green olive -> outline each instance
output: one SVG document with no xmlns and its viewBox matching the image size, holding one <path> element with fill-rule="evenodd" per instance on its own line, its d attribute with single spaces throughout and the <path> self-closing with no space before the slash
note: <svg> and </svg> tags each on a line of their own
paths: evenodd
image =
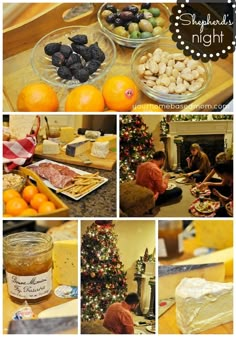
<svg viewBox="0 0 236 337">
<path fill-rule="evenodd" d="M 130 34 L 135 31 L 139 31 L 139 27 L 138 23 L 133 22 L 129 24 L 128 29 L 128 30 Z"/>
<path fill-rule="evenodd" d="M 139 26 L 140 30 L 143 32 L 148 32 L 152 33 L 153 29 L 153 27 L 151 23 L 147 20 L 146 19 L 142 19 L 141 21 L 140 19 Z"/>
<path fill-rule="evenodd" d="M 154 35 L 150 32 L 142 32 L 140 36 L 140 38 L 144 39 L 152 37 Z"/>
<path fill-rule="evenodd" d="M 152 33 L 154 37 L 155 36 L 160 35 L 163 31 L 162 27 L 158 26 L 154 28 Z"/>
<path fill-rule="evenodd" d="M 141 33 L 138 31 L 134 31 L 130 34 L 130 38 L 133 39 L 139 39 L 141 37 Z"/>
<path fill-rule="evenodd" d="M 160 10 L 157 8 L 150 8 L 149 11 L 154 17 L 158 17 L 160 14 Z"/>
<path fill-rule="evenodd" d="M 163 27 L 165 24 L 165 19 L 161 17 L 160 17 L 156 18 L 157 27 L 158 26 L 159 26 Z"/>
<path fill-rule="evenodd" d="M 118 26 L 114 28 L 113 33 L 120 36 L 128 38 L 129 36 L 128 30 L 127 32 L 123 26 Z"/>
<path fill-rule="evenodd" d="M 153 18 L 148 19 L 148 21 L 153 25 L 151 26 L 156 27 L 157 26 L 156 19 L 152 17 Z"/>
</svg>

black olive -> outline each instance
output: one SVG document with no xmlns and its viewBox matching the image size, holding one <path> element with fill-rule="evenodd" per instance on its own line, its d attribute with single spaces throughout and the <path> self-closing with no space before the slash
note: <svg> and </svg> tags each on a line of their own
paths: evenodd
<svg viewBox="0 0 236 337">
<path fill-rule="evenodd" d="M 74 73 L 74 77 L 80 81 L 82 83 L 86 82 L 89 78 L 89 73 L 88 69 L 84 69 L 86 68 L 79 70 L 78 71 Z"/>
<path fill-rule="evenodd" d="M 139 10 L 138 7 L 137 7 L 133 5 L 130 5 L 125 7 L 121 10 L 124 11 L 129 11 L 133 13 L 134 15 L 138 13 Z"/>
<path fill-rule="evenodd" d="M 77 34 L 79 35 L 76 35 L 71 38 L 69 37 L 68 39 L 73 42 L 77 44 L 81 44 L 83 45 L 88 43 L 88 40 L 87 35 L 81 34 Z"/>
<path fill-rule="evenodd" d="M 70 70 L 73 75 L 80 70 L 83 69 L 83 65 L 80 63 L 75 63 L 69 67 Z"/>
<path fill-rule="evenodd" d="M 124 22 L 124 21 L 120 18 L 119 17 L 115 19 L 114 24 L 116 27 L 121 26 L 123 26 Z"/>
<path fill-rule="evenodd" d="M 65 57 L 61 52 L 57 52 L 53 54 L 52 57 L 52 64 L 55 66 L 59 67 L 63 65 L 64 65 L 65 61 Z"/>
<path fill-rule="evenodd" d="M 105 10 L 109 10 L 114 13 L 117 13 L 117 9 L 114 5 L 107 3 L 109 4 L 106 4 L 104 8 Z"/>
<path fill-rule="evenodd" d="M 117 18 L 117 14 L 111 13 L 113 14 L 109 14 L 106 18 L 106 22 L 109 23 L 114 23 L 115 19 Z"/>
<path fill-rule="evenodd" d="M 64 58 L 68 58 L 72 52 L 72 50 L 70 46 L 66 45 L 61 45 L 60 50 L 60 52 L 66 57 Z"/>
<path fill-rule="evenodd" d="M 141 4 L 141 9 L 149 9 L 151 7 L 151 3 L 145 3 Z"/>
<path fill-rule="evenodd" d="M 77 63 L 81 63 L 81 60 L 79 55 L 74 53 L 72 53 L 66 61 L 66 63 L 65 61 L 67 67 L 70 67 L 72 64 Z"/>
<path fill-rule="evenodd" d="M 88 70 L 90 75 L 97 71 L 97 70 L 100 66 L 101 65 L 100 61 L 94 59 L 90 61 L 86 64 L 86 69 Z"/>
<path fill-rule="evenodd" d="M 72 74 L 70 70 L 66 66 L 62 66 L 58 68 L 57 72 L 58 76 L 62 78 L 63 79 L 71 80 L 72 78 Z"/>
<path fill-rule="evenodd" d="M 142 12 L 138 12 L 140 13 L 137 13 L 134 17 L 132 21 L 137 23 L 141 20 L 144 19 L 144 14 Z"/>
<path fill-rule="evenodd" d="M 47 44 L 44 48 L 45 53 L 50 56 L 51 56 L 55 53 L 59 51 L 61 46 L 61 43 L 51 43 Z"/>
<path fill-rule="evenodd" d="M 120 14 L 120 19 L 124 21 L 124 22 L 126 21 L 130 21 L 134 18 L 134 14 L 130 11 L 122 11 Z"/>
</svg>

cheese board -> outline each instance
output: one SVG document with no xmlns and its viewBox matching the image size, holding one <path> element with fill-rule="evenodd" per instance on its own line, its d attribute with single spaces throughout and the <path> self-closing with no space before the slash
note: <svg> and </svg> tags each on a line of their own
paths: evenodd
<svg viewBox="0 0 236 337">
<path fill-rule="evenodd" d="M 116 152 L 110 151 L 109 152 L 106 158 L 99 158 L 95 157 L 90 154 L 91 151 L 87 151 L 83 153 L 80 157 L 73 157 L 69 156 L 62 150 L 61 149 L 59 154 L 44 154 L 43 151 L 43 145 L 39 143 L 36 147 L 35 152 L 34 154 L 35 158 L 44 159 L 46 159 L 59 162 L 68 164 L 94 168 L 106 170 L 111 171 L 114 167 L 116 163 Z"/>
<path fill-rule="evenodd" d="M 64 13 L 75 5 L 67 2 L 62 4 L 56 4 L 43 12 L 38 14 L 32 18 L 12 27 L 5 29 L 3 33 L 3 52 L 4 56 L 3 67 L 3 112 L 17 111 L 16 105 L 17 97 L 20 91 L 25 85 L 40 80 L 33 71 L 30 61 L 30 56 L 33 48 L 38 41 L 45 35 L 56 29 L 73 25 L 89 25 L 91 31 L 96 31 L 100 28 L 97 19 L 97 13 L 101 4 L 95 2 L 88 11 L 77 17 L 74 21 L 70 20 L 65 21 L 63 18 Z M 233 90 L 233 55 L 231 54 L 225 59 L 221 59 L 216 62 L 212 62 L 212 78 L 208 87 L 204 93 L 194 101 L 185 104 L 162 106 L 165 111 L 212 111 L 232 96 Z M 131 58 L 133 49 L 124 47 L 116 44 L 116 49 L 117 55 L 116 60 L 109 73 L 109 76 L 124 74 L 131 78 Z M 67 88 L 56 88 L 60 103 L 59 111 L 64 111 L 65 99 L 68 92 Z M 140 92 L 137 104 L 154 103 L 156 102 Z M 98 83 L 100 89 L 103 83 Z M 165 35 L 170 37 L 170 32 Z M 168 4 L 170 8 L 174 5 Z M 83 4 L 78 5 L 83 7 Z"/>
</svg>

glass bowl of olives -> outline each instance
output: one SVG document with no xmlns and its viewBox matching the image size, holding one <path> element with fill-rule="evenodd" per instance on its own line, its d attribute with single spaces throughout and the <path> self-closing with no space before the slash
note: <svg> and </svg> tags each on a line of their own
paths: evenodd
<svg viewBox="0 0 236 337">
<path fill-rule="evenodd" d="M 68 26 L 51 32 L 40 39 L 32 50 L 31 59 L 31 64 L 34 71 L 42 80 L 54 86 L 66 88 L 73 88 L 85 83 L 90 84 L 95 84 L 99 81 L 102 81 L 110 70 L 114 63 L 116 58 L 116 48 L 114 43 L 110 37 L 105 34 L 100 30 L 93 30 L 86 26 Z"/>
<path fill-rule="evenodd" d="M 170 24 L 169 19 L 171 13 L 169 9 L 165 4 L 155 3 L 125 4 L 127 3 L 105 3 L 100 8 L 97 15 L 98 21 L 102 30 L 116 42 L 117 44 L 128 47 L 135 48 L 141 44 L 148 41 L 154 41 L 159 37 L 167 32 Z"/>
<path fill-rule="evenodd" d="M 185 56 L 182 50 L 178 49 L 174 41 L 170 38 L 165 37 L 161 37 L 153 43 L 148 42 L 141 45 L 133 51 L 131 59 L 131 71 L 132 77 L 139 89 L 147 96 L 157 102 L 167 104 L 172 110 L 172 105 L 179 105 L 183 103 L 193 101 L 205 92 L 212 78 L 212 67 L 210 61 L 206 63 L 199 60 L 195 60 L 190 56 Z M 165 109 L 169 108 L 166 105 Z"/>
</svg>

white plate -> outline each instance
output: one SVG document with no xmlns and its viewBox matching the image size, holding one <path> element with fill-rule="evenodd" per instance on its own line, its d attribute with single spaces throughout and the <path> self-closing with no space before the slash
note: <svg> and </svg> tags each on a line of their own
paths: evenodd
<svg viewBox="0 0 236 337">
<path fill-rule="evenodd" d="M 145 334 L 146 333 L 141 330 L 135 328 L 134 330 L 134 334 L 139 334 L 137 335 L 141 334 Z"/>
<path fill-rule="evenodd" d="M 38 166 L 42 163 L 47 163 L 56 164 L 62 166 L 67 167 L 78 174 L 83 175 L 90 173 L 79 169 L 74 168 L 67 165 L 61 164 L 60 163 L 45 159 L 35 163 L 28 166 L 26 167 L 30 169 L 30 166 Z M 90 190 L 86 192 L 78 197 L 76 197 L 72 196 L 69 192 L 61 192 L 61 194 L 63 194 L 75 200 L 79 200 L 91 192 L 95 190 L 107 182 L 108 180 L 107 178 L 103 177 L 103 181 Z M 40 177 L 46 186 L 53 190 L 58 190 L 58 188 L 54 186 L 47 180 Z"/>
<path fill-rule="evenodd" d="M 213 206 L 209 201 L 206 201 L 202 203 L 198 202 L 194 205 L 195 209 L 199 212 L 201 213 L 208 214 L 214 212 L 214 210 L 215 210 Z M 209 208 L 205 209 L 201 207 L 203 206 L 200 204 L 204 204 L 204 206 L 207 204 Z"/>
<path fill-rule="evenodd" d="M 152 333 L 155 333 L 156 331 L 155 326 L 153 327 L 154 326 L 150 325 L 146 327 L 146 330 Z M 154 331 L 153 329 L 154 328 Z"/>
<path fill-rule="evenodd" d="M 176 181 L 178 183 L 182 183 L 183 184 L 188 182 L 188 179 L 185 177 L 179 177 L 181 178 L 177 178 Z"/>
<path fill-rule="evenodd" d="M 175 188 L 176 186 L 177 185 L 171 182 L 167 184 L 169 185 L 168 186 L 166 190 L 171 190 Z"/>
</svg>

